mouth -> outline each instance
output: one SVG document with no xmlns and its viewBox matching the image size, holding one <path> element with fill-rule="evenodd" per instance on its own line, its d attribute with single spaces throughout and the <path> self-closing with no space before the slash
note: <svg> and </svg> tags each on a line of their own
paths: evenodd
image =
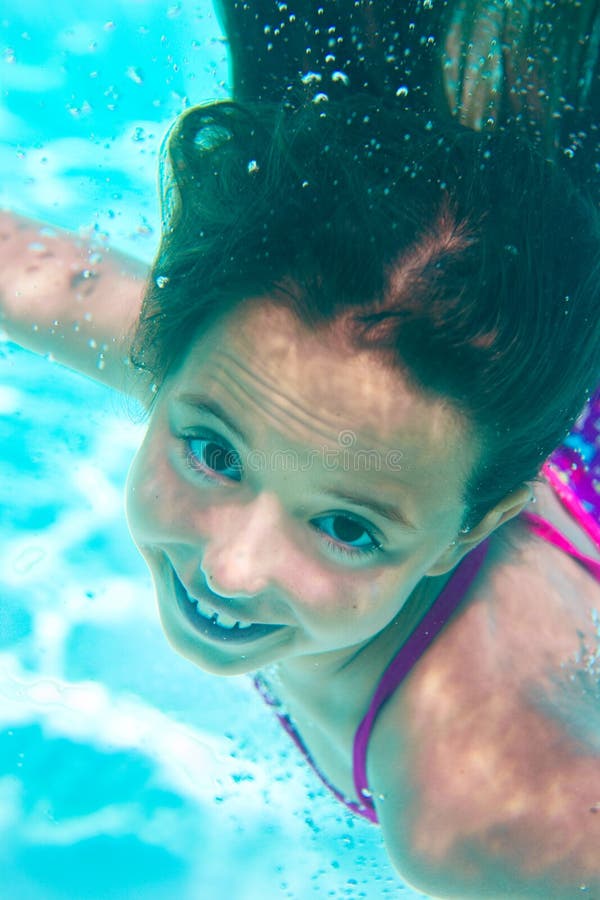
<svg viewBox="0 0 600 900">
<path fill-rule="evenodd" d="M 243 624 L 239 621 L 228 615 L 211 607 L 210 602 L 203 598 L 199 599 L 191 596 L 173 571 L 173 577 L 178 607 L 188 622 L 204 637 L 219 643 L 227 642 L 238 644 L 248 643 L 261 639 L 282 629 L 284 625 L 269 625 L 258 623 Z"/>
</svg>

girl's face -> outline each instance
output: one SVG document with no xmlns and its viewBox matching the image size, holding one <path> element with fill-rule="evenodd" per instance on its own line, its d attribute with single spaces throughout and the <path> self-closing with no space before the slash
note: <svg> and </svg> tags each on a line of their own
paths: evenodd
<svg viewBox="0 0 600 900">
<path fill-rule="evenodd" d="M 460 491 L 475 459 L 466 424 L 441 400 L 425 399 L 371 353 L 345 350 L 335 328 L 318 335 L 304 328 L 290 312 L 262 299 L 249 301 L 192 342 L 179 370 L 164 383 L 128 479 L 128 516 L 132 534 L 154 578 L 162 624 L 173 647 L 203 668 L 222 675 L 249 672 L 274 662 L 298 666 L 341 667 L 390 623 L 423 577 L 452 567 L 448 547 L 456 536 L 465 510 Z"/>
</svg>

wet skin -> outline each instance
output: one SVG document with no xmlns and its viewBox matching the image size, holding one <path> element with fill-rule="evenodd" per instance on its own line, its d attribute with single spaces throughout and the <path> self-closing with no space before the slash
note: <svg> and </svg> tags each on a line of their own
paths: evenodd
<svg viewBox="0 0 600 900">
<path fill-rule="evenodd" d="M 412 615 L 399 628 L 397 618 L 409 598 L 418 600 L 417 619 L 433 601 L 452 569 L 470 546 L 458 535 L 465 508 L 460 494 L 476 453 L 468 424 L 440 398 L 430 399 L 408 388 L 400 374 L 383 365 L 373 354 L 349 350 L 336 329 L 318 335 L 305 329 L 290 312 L 260 298 L 247 302 L 193 341 L 178 371 L 164 383 L 128 479 L 128 517 L 132 534 L 153 575 L 163 627 L 175 648 L 204 669 L 221 675 L 249 672 L 273 663 L 307 678 L 335 673 L 376 650 L 393 622 L 395 643 L 416 624 Z M 209 589 L 221 598 L 212 604 L 245 626 L 251 623 L 284 626 L 250 641 L 211 640 L 182 613 L 182 584 L 188 593 L 210 604 Z M 330 494 L 359 495 L 394 508 L 406 521 L 394 521 L 373 510 Z"/>
</svg>

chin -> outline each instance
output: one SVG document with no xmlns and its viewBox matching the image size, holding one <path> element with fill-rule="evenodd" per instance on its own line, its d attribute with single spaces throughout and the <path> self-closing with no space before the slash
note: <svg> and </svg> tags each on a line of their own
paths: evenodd
<svg viewBox="0 0 600 900">
<path fill-rule="evenodd" d="M 280 645 L 281 635 L 276 634 L 247 646 L 237 646 L 233 643 L 215 644 L 209 640 L 193 633 L 186 621 L 182 619 L 178 609 L 173 610 L 173 603 L 164 603 L 157 597 L 160 621 L 167 640 L 173 649 L 179 654 L 207 673 L 219 676 L 233 676 L 253 673 L 267 665 L 277 662 L 286 655 Z M 273 638 L 277 639 L 277 646 L 273 646 Z"/>
</svg>

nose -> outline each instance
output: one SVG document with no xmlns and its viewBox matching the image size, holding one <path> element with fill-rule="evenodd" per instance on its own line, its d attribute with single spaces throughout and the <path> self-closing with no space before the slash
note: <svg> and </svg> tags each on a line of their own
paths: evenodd
<svg viewBox="0 0 600 900">
<path fill-rule="evenodd" d="M 222 506 L 214 517 L 212 533 L 206 542 L 202 570 L 203 575 L 210 590 L 218 596 L 228 599 L 257 597 L 277 581 L 277 569 L 282 559 L 283 547 L 283 524 L 280 504 L 273 495 L 261 493 L 246 505 Z"/>
</svg>

